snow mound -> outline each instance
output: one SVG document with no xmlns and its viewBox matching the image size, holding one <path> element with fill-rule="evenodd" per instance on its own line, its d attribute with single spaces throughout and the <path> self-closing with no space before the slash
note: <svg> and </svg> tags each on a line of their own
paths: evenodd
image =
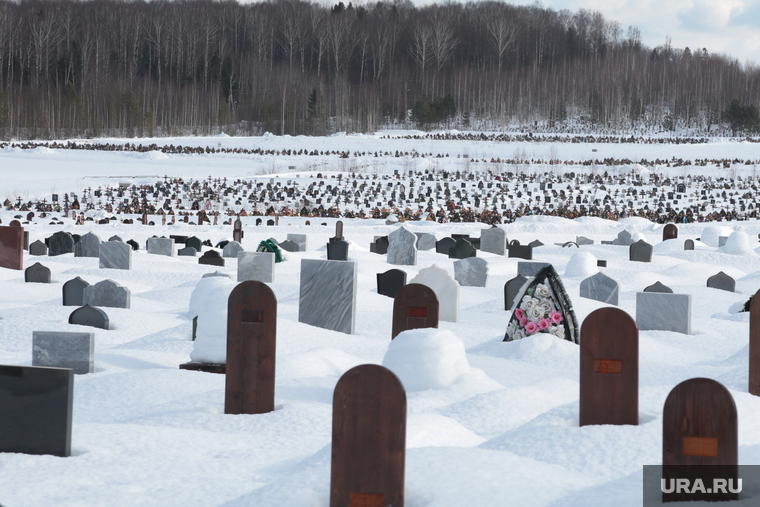
<svg viewBox="0 0 760 507">
<path fill-rule="evenodd" d="M 214 363 L 226 363 L 227 306 L 229 296 L 236 283 L 226 277 L 209 277 L 200 279 L 191 295 L 188 316 L 189 318 L 198 317 L 195 342 L 193 350 L 190 355 L 191 360 L 195 362 Z"/>
<path fill-rule="evenodd" d="M 407 392 L 442 388 L 451 385 L 464 374 L 470 372 L 470 366 L 467 360 L 464 346 L 462 341 L 450 331 L 434 328 L 424 328 L 404 331 L 391 341 L 383 359 L 382 364 L 398 376 Z"/>
<path fill-rule="evenodd" d="M 567 277 L 580 277 L 585 278 L 597 273 L 598 272 L 597 263 L 597 258 L 592 254 L 588 252 L 578 252 L 572 256 L 567 265 L 564 276 Z"/>
<path fill-rule="evenodd" d="M 745 255 L 753 252 L 752 244 L 751 244 L 749 236 L 744 232 L 736 231 L 729 236 L 725 244 L 721 249 L 723 253 L 735 255 Z"/>
<path fill-rule="evenodd" d="M 701 242 L 707 245 L 715 248 L 719 247 L 719 237 L 724 236 L 730 236 L 733 231 L 731 228 L 724 226 L 709 226 L 704 229 L 700 238 Z"/>
</svg>

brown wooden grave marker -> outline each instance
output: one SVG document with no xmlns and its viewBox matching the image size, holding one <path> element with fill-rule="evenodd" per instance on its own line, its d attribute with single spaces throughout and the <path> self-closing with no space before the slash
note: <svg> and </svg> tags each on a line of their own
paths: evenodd
<svg viewBox="0 0 760 507">
<path fill-rule="evenodd" d="M 394 299 L 392 323 L 392 340 L 404 330 L 423 328 L 437 328 L 439 319 L 439 303 L 434 291 L 425 285 L 415 283 L 403 286 L 396 294 Z"/>
<path fill-rule="evenodd" d="M 678 227 L 674 224 L 670 223 L 666 224 L 663 230 L 662 239 L 664 241 L 671 239 L 676 239 L 678 236 Z"/>
<path fill-rule="evenodd" d="M 406 394 L 400 381 L 390 370 L 378 365 L 367 364 L 352 368 L 341 377 L 334 390 L 330 498 L 330 507 L 404 507 L 404 479 L 406 431 Z"/>
<path fill-rule="evenodd" d="M 760 396 L 760 289 L 753 296 L 750 307 L 749 340 L 749 393 L 756 396 Z"/>
<path fill-rule="evenodd" d="M 19 270 L 23 270 L 23 257 L 24 231 L 23 227 L 17 226 L 0 226 L 0 267 L 10 269 Z"/>
<path fill-rule="evenodd" d="M 227 346 L 225 414 L 258 414 L 274 411 L 276 333 L 277 301 L 273 292 L 266 284 L 256 281 L 245 281 L 235 286 L 228 299 Z"/>
<path fill-rule="evenodd" d="M 623 310 L 608 307 L 596 310 L 587 316 L 581 327 L 580 354 L 580 385 L 579 418 L 580 426 L 600 424 L 610 424 L 621 425 L 625 424 L 638 425 L 638 331 L 635 321 Z"/>
<path fill-rule="evenodd" d="M 666 400 L 663 411 L 663 477 L 666 489 L 672 479 L 689 479 L 692 485 L 696 477 L 702 478 L 706 488 L 710 488 L 714 483 L 713 478 L 733 479 L 733 484 L 737 485 L 738 471 L 738 430 L 736 405 L 729 391 L 717 381 L 705 378 L 693 378 L 680 383 L 672 389 Z M 704 493 L 681 492 L 677 489 L 671 493 L 663 492 L 663 502 L 704 500 L 717 501 L 738 499 L 738 494 L 729 491 Z"/>
</svg>

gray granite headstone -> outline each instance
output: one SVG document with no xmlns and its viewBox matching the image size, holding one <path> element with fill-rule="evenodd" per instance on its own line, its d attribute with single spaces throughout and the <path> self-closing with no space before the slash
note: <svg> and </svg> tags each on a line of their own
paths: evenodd
<svg viewBox="0 0 760 507">
<path fill-rule="evenodd" d="M 388 235 L 389 244 L 387 252 L 387 263 L 397 265 L 416 265 L 417 259 L 417 236 L 408 230 L 403 225 Z"/>
<path fill-rule="evenodd" d="M 594 240 L 588 238 L 583 236 L 577 236 L 576 239 L 575 243 L 579 246 L 587 245 L 591 245 L 594 244 Z"/>
<path fill-rule="evenodd" d="M 231 279 L 232 277 L 228 274 L 222 273 L 218 271 L 216 271 L 212 273 L 206 273 L 202 275 L 202 278 L 213 277 L 226 277 Z"/>
<path fill-rule="evenodd" d="M 99 237 L 92 232 L 88 232 L 87 234 L 83 235 L 75 245 L 74 252 L 75 257 L 99 257 L 99 252 L 101 241 Z"/>
<path fill-rule="evenodd" d="M 118 241 L 108 241 L 100 244 L 99 253 L 99 268 L 104 269 L 114 269 L 131 270 L 132 266 L 132 248 L 128 244 Z"/>
<path fill-rule="evenodd" d="M 636 322 L 640 331 L 657 330 L 672 331 L 686 334 L 690 334 L 691 316 L 691 294 L 679 294 L 639 292 L 636 295 Z"/>
<path fill-rule="evenodd" d="M 186 248 L 179 249 L 177 255 L 180 256 L 187 256 L 196 257 L 197 255 L 197 250 L 193 247 L 184 247 Z"/>
<path fill-rule="evenodd" d="M 418 251 L 424 251 L 431 250 L 435 249 L 436 245 L 436 236 L 430 233 L 425 233 L 417 232 L 413 234 L 418 237 L 417 238 L 416 246 Z"/>
<path fill-rule="evenodd" d="M 656 282 L 656 283 L 649 286 L 644 289 L 643 292 L 652 293 L 673 293 L 673 290 L 659 281 Z"/>
<path fill-rule="evenodd" d="M 301 259 L 299 313 L 298 321 L 309 325 L 350 334 L 354 334 L 356 309 L 356 294 L 358 271 L 357 263 L 353 261 L 335 261 L 315 259 Z"/>
<path fill-rule="evenodd" d="M 44 266 L 38 262 L 29 267 L 25 271 L 25 283 L 51 283 L 51 273 L 50 269 Z"/>
<path fill-rule="evenodd" d="M 490 228 L 482 229 L 480 235 L 480 250 L 484 252 L 488 252 L 500 255 L 505 255 L 506 251 L 507 235 L 505 230 L 495 225 Z"/>
<path fill-rule="evenodd" d="M 629 246 L 629 261 L 646 262 L 651 262 L 652 258 L 653 249 L 652 245 L 649 244 L 643 240 L 639 240 Z"/>
<path fill-rule="evenodd" d="M 222 253 L 223 257 L 230 258 L 238 258 L 238 253 L 243 251 L 243 247 L 239 243 L 235 241 L 228 242 L 223 248 Z"/>
<path fill-rule="evenodd" d="M 530 278 L 536 276 L 540 270 L 552 264 L 544 262 L 527 262 L 519 261 L 517 265 L 517 272 L 519 275 L 523 275 Z"/>
<path fill-rule="evenodd" d="M 174 240 L 170 238 L 148 238 L 147 243 L 147 254 L 161 255 L 173 257 L 175 255 L 174 244 Z M 189 239 L 188 241 L 188 246 L 194 246 L 189 244 Z M 195 249 L 200 251 L 200 247 Z"/>
<path fill-rule="evenodd" d="M 33 331 L 33 349 L 32 360 L 33 366 L 43 366 L 48 367 L 71 368 L 75 374 L 85 374 L 93 372 L 94 360 L 94 333 L 78 332 L 55 332 Z"/>
<path fill-rule="evenodd" d="M 238 253 L 237 278 L 237 282 L 250 281 L 257 281 L 267 283 L 273 283 L 275 278 L 275 254 L 271 252 L 248 252 L 242 251 Z"/>
<path fill-rule="evenodd" d="M 448 256 L 450 248 L 457 242 L 452 238 L 446 237 L 436 242 L 436 253 L 440 253 Z"/>
<path fill-rule="evenodd" d="M 84 305 L 71 313 L 68 320 L 69 324 L 83 325 L 88 326 L 95 327 L 107 330 L 109 327 L 109 319 L 106 313 L 99 308 L 93 307 L 88 305 Z"/>
<path fill-rule="evenodd" d="M 540 240 L 534 240 L 527 245 L 531 247 L 532 248 L 537 248 L 544 245 Z"/>
<path fill-rule="evenodd" d="M 63 457 L 70 457 L 73 402 L 73 373 L 72 369 L 25 366 L 16 366 L 0 365 L 0 453 L 48 454 Z"/>
<path fill-rule="evenodd" d="M 473 245 L 467 239 L 463 238 L 458 238 L 455 243 L 449 250 L 448 257 L 454 259 L 463 259 L 472 257 L 476 257 L 477 252 Z"/>
<path fill-rule="evenodd" d="M 298 246 L 298 250 L 292 250 L 295 251 L 302 252 L 307 250 L 307 234 L 298 234 L 288 233 L 286 239 L 293 242 Z"/>
<path fill-rule="evenodd" d="M 285 240 L 283 241 L 278 243 L 278 245 L 281 249 L 286 251 L 289 252 L 298 252 L 299 250 L 299 245 L 296 243 L 290 240 Z"/>
<path fill-rule="evenodd" d="M 454 262 L 454 279 L 462 286 L 485 287 L 488 273 L 488 267 L 487 263 L 484 259 L 476 257 L 468 257 Z"/>
<path fill-rule="evenodd" d="M 722 271 L 712 276 L 707 279 L 707 287 L 714 288 L 730 292 L 735 292 L 735 280 L 731 277 Z"/>
<path fill-rule="evenodd" d="M 510 311 L 514 302 L 514 300 L 523 286 L 529 279 L 528 277 L 518 274 L 517 276 L 507 281 L 504 287 L 504 295 L 505 311 Z"/>
<path fill-rule="evenodd" d="M 619 299 L 619 284 L 613 279 L 600 272 L 581 281 L 580 288 L 580 296 L 586 298 L 617 306 Z"/>
<path fill-rule="evenodd" d="M 59 231 L 52 235 L 48 240 L 48 256 L 56 256 L 74 252 L 75 242 L 73 236 L 67 232 Z"/>
<path fill-rule="evenodd" d="M 131 301 L 131 294 L 128 288 L 124 287 L 112 280 L 104 280 L 84 289 L 84 304 L 95 307 L 108 307 L 129 309 Z"/>
<path fill-rule="evenodd" d="M 634 242 L 632 238 L 632 234 L 626 230 L 622 230 L 618 235 L 616 239 L 611 242 L 614 245 L 631 246 Z"/>
<path fill-rule="evenodd" d="M 48 251 L 47 245 L 43 241 L 37 240 L 29 245 L 29 254 L 35 256 L 43 256 L 47 255 Z"/>
<path fill-rule="evenodd" d="M 123 242 L 123 240 L 120 236 L 116 235 L 109 237 L 108 241 L 116 241 Z"/>
<path fill-rule="evenodd" d="M 690 239 L 688 239 L 684 241 L 684 250 L 693 250 L 695 249 L 695 245 L 694 240 Z"/>
<path fill-rule="evenodd" d="M 344 240 L 335 240 L 327 243 L 327 259 L 332 260 L 347 261 L 348 257 L 349 243 Z"/>
<path fill-rule="evenodd" d="M 75 278 L 68 281 L 63 285 L 62 292 L 62 296 L 63 306 L 84 306 L 84 288 L 91 286 L 88 282 L 76 276 Z"/>
</svg>

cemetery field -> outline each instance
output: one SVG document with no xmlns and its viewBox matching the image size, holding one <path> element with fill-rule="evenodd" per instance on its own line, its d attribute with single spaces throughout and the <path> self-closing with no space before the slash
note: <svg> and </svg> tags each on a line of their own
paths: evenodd
<svg viewBox="0 0 760 507">
<path fill-rule="evenodd" d="M 94 336 L 92 373 L 74 375 L 70 457 L 0 452 L 0 506 L 238 506 L 326 507 L 330 502 L 332 399 L 337 382 L 350 369 L 361 364 L 385 364 L 398 375 L 406 390 L 405 505 L 408 507 L 513 506 L 527 507 L 642 506 L 643 465 L 663 464 L 663 407 L 668 394 L 680 382 L 696 377 L 718 380 L 733 396 L 738 416 L 738 464 L 760 465 L 760 399 L 748 393 L 749 313 L 738 310 L 760 288 L 760 220 L 678 224 L 677 238 L 663 241 L 663 226 L 641 218 L 572 220 L 533 215 L 502 226 L 508 242 L 518 240 L 521 247 L 539 239 L 530 261 L 477 249 L 477 258 L 486 261 L 487 276 L 484 287 L 459 286 L 457 299 L 441 300 L 440 331 L 425 342 L 402 341 L 412 333 L 403 333 L 392 342 L 394 299 L 378 293 L 377 274 L 400 268 L 408 282 L 433 265 L 455 278 L 455 260 L 430 248 L 416 252 L 416 265 L 389 264 L 408 255 L 370 252 L 370 243 L 403 227 L 414 233 L 431 233 L 437 241 L 458 233 L 477 238 L 490 226 L 481 223 L 387 222 L 384 219 L 342 219 L 349 263 L 355 265 L 355 289 L 350 282 L 330 287 L 330 277 L 344 276 L 317 263 L 305 262 L 307 273 L 321 281 L 302 290 L 302 261 L 327 259 L 327 242 L 336 235 L 336 218 L 279 217 L 278 225 L 255 225 L 256 216 L 242 217 L 244 252 L 253 252 L 270 237 L 282 244 L 290 234 L 307 236 L 306 251 L 285 252 L 268 284 L 277 300 L 274 410 L 264 414 L 225 414 L 225 375 L 180 369 L 179 364 L 224 359 L 226 299 L 238 279 L 238 257 L 222 257 L 224 265 L 199 264 L 200 255 L 223 249 L 204 246 L 197 257 L 176 254 L 185 244 L 171 245 L 172 256 L 146 252 L 146 242 L 154 236 L 195 236 L 212 244 L 233 239 L 233 225 L 161 225 L 161 217 L 150 217 L 157 225 L 96 222 L 114 214 L 95 209 L 85 215 L 96 219 L 79 224 L 57 212 L 22 223 L 30 245 L 62 230 L 82 236 L 93 232 L 103 243 L 115 235 L 140 247 L 128 255 L 131 269 L 100 268 L 102 257 L 22 253 L 24 270 L 38 263 L 49 269 L 49 283 L 25 283 L 25 271 L 0 267 L 0 365 L 32 366 L 36 332 L 91 332 Z M 588 161 L 599 157 L 629 158 L 633 161 L 671 158 L 760 161 L 760 143 L 717 141 L 701 144 L 499 143 L 490 141 L 381 140 L 380 136 L 97 140 L 99 142 L 375 152 L 377 150 L 448 154 L 448 158 L 218 154 L 0 148 L 0 200 L 50 200 L 53 194 L 82 193 L 89 187 L 152 184 L 170 178 L 299 179 L 305 188 L 319 172 L 331 183 L 352 172 L 392 180 L 395 171 L 494 171 L 494 163 L 465 163 L 462 154 L 487 160 L 521 154 L 528 158 Z M 587 278 L 602 273 L 617 283 L 617 306 L 638 323 L 638 425 L 579 425 L 581 346 L 544 332 L 510 342 L 503 342 L 513 312 L 505 310 L 505 284 L 530 267 L 523 262 L 550 263 L 559 275 L 580 326 L 597 309 L 616 306 L 579 295 Z M 108 279 L 129 290 L 127 308 L 99 307 L 108 317 L 107 329 L 68 323 L 77 306 L 63 306 L 63 284 L 78 277 L 93 285 Z M 686 185 L 687 175 L 734 179 L 755 177 L 753 164 L 647 167 Z M 528 173 L 591 172 L 591 165 L 520 164 L 519 170 Z M 650 263 L 629 260 L 630 247 L 624 244 L 601 244 L 627 238 L 652 244 Z M 352 313 L 353 335 L 304 323 L 344 321 Z M 735 291 L 707 287 L 707 280 L 721 271 L 735 281 Z M 758 505 L 760 487 L 749 488 L 731 505 Z M 641 291 L 659 282 L 674 294 L 656 294 L 642 303 Z M 24 210 L 0 209 L 3 230 Z M 208 316 L 192 342 L 194 313 Z M 593 169 L 631 175 L 632 165 Z M 108 252 L 106 263 L 123 263 L 122 251 Z M 307 320 L 300 299 L 307 292 L 311 296 Z M 345 297 L 345 306 L 336 310 L 328 302 Z M 609 289 L 607 281 L 593 288 L 595 294 Z M 694 250 L 684 250 L 685 240 L 693 240 Z M 201 278 L 213 272 L 230 277 Z"/>
</svg>

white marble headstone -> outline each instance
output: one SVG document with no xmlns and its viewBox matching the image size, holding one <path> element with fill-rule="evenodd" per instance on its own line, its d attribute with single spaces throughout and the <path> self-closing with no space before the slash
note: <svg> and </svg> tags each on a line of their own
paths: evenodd
<svg viewBox="0 0 760 507">
<path fill-rule="evenodd" d="M 458 313 L 460 285 L 453 279 L 450 276 L 446 270 L 434 264 L 427 268 L 422 269 L 409 283 L 419 283 L 427 286 L 435 292 L 439 302 L 439 320 L 451 322 L 458 322 Z"/>
<path fill-rule="evenodd" d="M 238 253 L 237 282 L 248 281 L 257 281 L 267 283 L 273 283 L 275 274 L 275 254 L 271 252 L 248 252 L 242 251 Z"/>
</svg>

